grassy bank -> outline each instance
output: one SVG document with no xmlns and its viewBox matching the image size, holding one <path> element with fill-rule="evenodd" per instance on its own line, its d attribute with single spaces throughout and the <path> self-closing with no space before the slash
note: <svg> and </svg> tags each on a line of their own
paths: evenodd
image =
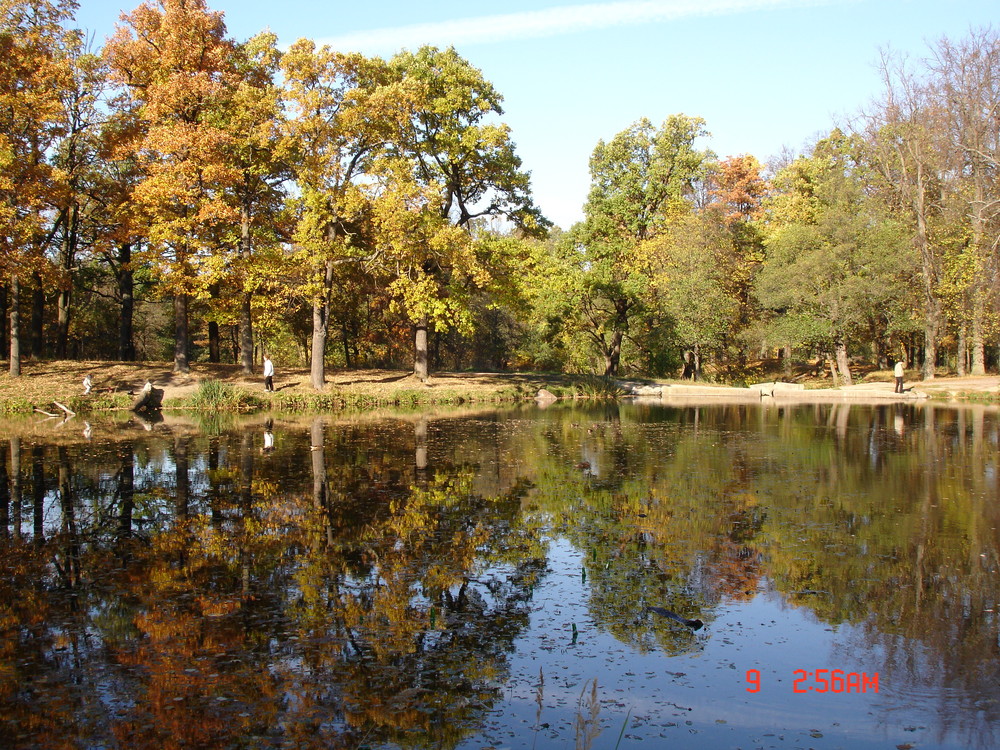
<svg viewBox="0 0 1000 750">
<path fill-rule="evenodd" d="M 170 363 L 118 363 L 62 361 L 26 362 L 19 378 L 0 374 L 0 413 L 63 412 L 59 404 L 77 413 L 129 410 L 147 380 L 161 392 L 164 409 L 242 412 L 265 410 L 288 411 L 333 411 L 345 409 L 448 404 L 516 402 L 533 398 L 542 387 L 559 397 L 586 398 L 618 396 L 619 390 L 602 378 L 542 374 L 436 373 L 424 384 L 407 372 L 386 370 L 340 371 L 329 373 L 326 386 L 321 393 L 311 387 L 308 370 L 297 368 L 279 368 L 274 392 L 265 392 L 261 376 L 244 376 L 237 365 L 195 364 L 187 374 L 174 373 Z M 93 383 L 91 393 L 84 394 L 83 379 L 88 375 Z"/>
<path fill-rule="evenodd" d="M 313 412 L 435 405 L 506 403 L 531 400 L 542 387 L 562 398 L 615 398 L 621 391 L 605 378 L 552 374 L 501 373 L 436 373 L 424 384 L 407 372 L 388 370 L 334 371 L 328 374 L 326 387 L 320 393 L 312 388 L 307 369 L 278 367 L 274 393 L 265 392 L 261 375 L 244 376 L 237 365 L 196 363 L 186 375 L 172 372 L 172 363 L 128 363 L 61 361 L 27 361 L 19 378 L 0 373 L 0 414 L 26 414 L 39 410 L 60 416 L 65 413 L 57 403 L 77 413 L 129 411 L 146 381 L 162 392 L 164 409 L 206 412 L 250 412 L 254 411 Z M 1000 402 L 1000 377 L 957 378 L 945 376 L 921 383 L 907 379 L 906 386 L 923 391 L 933 398 L 984 403 Z M 798 379 L 809 389 L 830 388 L 830 379 L 820 375 Z M 863 383 L 890 383 L 892 374 L 875 371 L 863 375 Z M 84 395 L 82 381 L 89 374 L 93 392 Z M 761 373 L 759 381 L 781 379 L 776 373 Z"/>
</svg>

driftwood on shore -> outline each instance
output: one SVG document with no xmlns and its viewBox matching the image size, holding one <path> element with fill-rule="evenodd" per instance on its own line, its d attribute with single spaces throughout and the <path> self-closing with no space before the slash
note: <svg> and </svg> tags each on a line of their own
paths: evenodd
<svg viewBox="0 0 1000 750">
<path fill-rule="evenodd" d="M 57 401 L 53 401 L 56 407 L 63 411 L 65 415 L 64 420 L 68 420 L 68 419 L 76 416 L 76 412 L 65 405 Z M 45 415 L 51 418 L 58 418 L 58 414 L 46 411 L 38 407 L 34 407 L 34 411 Z"/>
<path fill-rule="evenodd" d="M 57 401 L 52 402 L 65 413 L 67 417 L 71 417 L 77 414 L 68 407 L 61 403 Z"/>
</svg>

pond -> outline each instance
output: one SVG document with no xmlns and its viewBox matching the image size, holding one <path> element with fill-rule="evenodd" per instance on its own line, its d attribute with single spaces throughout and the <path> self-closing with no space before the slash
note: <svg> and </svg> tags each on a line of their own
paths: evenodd
<svg viewBox="0 0 1000 750">
<path fill-rule="evenodd" d="M 665 404 L 638 402 L 303 418 L 280 415 L 210 420 L 168 415 L 162 422 L 25 420 L 0 424 L 0 745 L 6 748 L 601 748 L 670 746 L 708 748 L 990 748 L 1000 745 L 999 417 L 995 408 L 936 404 Z"/>
</svg>

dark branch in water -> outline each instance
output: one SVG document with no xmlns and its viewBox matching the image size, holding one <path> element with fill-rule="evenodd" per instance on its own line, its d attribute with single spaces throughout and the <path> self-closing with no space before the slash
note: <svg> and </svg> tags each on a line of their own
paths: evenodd
<svg viewBox="0 0 1000 750">
<path fill-rule="evenodd" d="M 684 618 L 677 614 L 671 611 L 661 607 L 647 606 L 644 611 L 647 612 L 652 612 L 671 619 L 693 630 L 697 630 L 703 627 L 704 623 L 699 619 L 692 620 Z"/>
</svg>

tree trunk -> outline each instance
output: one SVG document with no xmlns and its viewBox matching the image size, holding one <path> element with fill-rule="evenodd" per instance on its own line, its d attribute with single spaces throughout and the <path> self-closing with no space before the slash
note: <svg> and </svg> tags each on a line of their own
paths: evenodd
<svg viewBox="0 0 1000 750">
<path fill-rule="evenodd" d="M 240 477 L 241 481 L 240 496 L 240 516 L 245 524 L 253 518 L 253 483 L 254 467 L 253 436 L 251 432 L 245 431 L 241 438 L 241 454 Z M 246 548 L 253 543 L 244 537 L 239 544 L 238 556 L 240 565 L 241 583 L 241 595 L 244 600 L 249 600 L 251 592 L 251 555 Z"/>
<path fill-rule="evenodd" d="M 937 340 L 940 318 L 940 302 L 934 299 L 930 299 L 925 313 L 924 340 L 924 358 L 922 370 L 922 379 L 927 380 L 934 379 L 937 359 Z"/>
<path fill-rule="evenodd" d="M 32 293 L 32 305 L 30 326 L 31 330 L 30 340 L 32 357 L 36 359 L 44 358 L 44 315 L 45 299 L 42 279 L 40 274 L 36 272 L 33 276 L 35 284 Z"/>
<path fill-rule="evenodd" d="M 838 387 L 839 383 L 836 360 L 834 356 L 828 351 L 826 355 L 832 379 L 832 385 L 834 388 Z"/>
<path fill-rule="evenodd" d="M 925 170 L 922 163 L 917 163 L 916 182 L 914 190 L 913 207 L 916 223 L 916 234 L 915 241 L 921 257 L 925 305 L 925 357 L 922 376 L 926 380 L 934 379 L 937 357 L 937 338 L 939 330 L 941 314 L 941 303 L 936 294 L 938 274 L 937 261 L 929 239 L 927 221 L 927 186 L 928 178 L 924 175 Z"/>
<path fill-rule="evenodd" d="M 5 539 L 9 536 L 10 514 L 10 487 L 7 469 L 7 464 L 5 456 L 0 455 L 0 538 Z"/>
<path fill-rule="evenodd" d="M 132 247 L 130 243 L 123 243 L 118 247 L 119 261 L 117 276 L 120 304 L 118 353 L 120 361 L 134 361 L 136 356 L 133 338 L 134 298 L 134 276 L 131 266 L 131 251 Z"/>
<path fill-rule="evenodd" d="M 683 359 L 684 364 L 682 370 L 681 379 L 688 380 L 688 379 L 693 380 L 695 375 L 694 356 L 693 351 L 689 350 L 684 352 Z"/>
<path fill-rule="evenodd" d="M 65 359 L 68 355 L 68 346 L 72 298 L 73 272 L 77 239 L 78 210 L 74 202 L 69 209 L 66 230 L 63 237 L 61 252 L 62 269 L 65 274 L 64 287 L 60 290 L 57 301 L 57 326 L 55 354 L 58 359 Z"/>
<path fill-rule="evenodd" d="M 853 385 L 853 381 L 850 369 L 847 351 L 847 347 L 845 341 L 836 341 L 835 346 L 837 364 L 843 379 L 845 387 Z"/>
<path fill-rule="evenodd" d="M 17 377 L 21 375 L 20 319 L 19 309 L 20 297 L 20 281 L 15 275 L 11 280 L 10 293 L 10 311 L 9 315 L 10 329 L 9 372 L 10 376 Z"/>
<path fill-rule="evenodd" d="M 248 375 L 253 374 L 254 354 L 254 344 L 252 322 L 252 292 L 248 289 L 247 270 L 244 266 L 244 285 L 241 303 L 239 326 L 240 338 L 240 360 L 243 374 Z M 249 264 L 252 251 L 249 210 L 245 205 L 241 213 L 241 237 L 240 252 L 245 266 Z"/>
<path fill-rule="evenodd" d="M 252 294 L 245 292 L 241 301 L 240 318 L 238 329 L 239 333 L 239 355 L 242 373 L 247 376 L 253 373 L 254 357 L 251 300 Z"/>
<path fill-rule="evenodd" d="M 624 333 L 628 326 L 629 304 L 625 299 L 619 299 L 615 301 L 616 314 L 610 343 L 605 353 L 605 377 L 612 377 L 617 375 L 620 363 L 621 349 Z"/>
<path fill-rule="evenodd" d="M 414 423 L 415 449 L 415 454 L 414 458 L 415 466 L 415 480 L 418 486 L 425 487 L 427 482 L 428 466 L 428 421 L 425 417 L 421 417 Z"/>
<path fill-rule="evenodd" d="M 428 367 L 428 318 L 424 314 L 417 323 L 415 328 L 414 345 L 415 350 L 414 363 L 414 375 L 419 378 L 422 382 L 426 382 L 429 376 Z"/>
<path fill-rule="evenodd" d="M 986 370 L 984 323 L 985 313 L 985 302 L 983 298 L 983 292 L 977 292 L 974 304 L 974 310 L 972 340 L 971 375 L 976 376 L 985 376 Z"/>
<path fill-rule="evenodd" d="M 609 345 L 605 353 L 605 364 L 604 377 L 613 377 L 617 374 L 620 362 L 621 349 L 621 345 L 623 337 L 623 331 L 616 326 L 615 330 L 613 331 Z"/>
<path fill-rule="evenodd" d="M 55 354 L 57 359 L 66 359 L 68 355 L 68 344 L 70 320 L 71 289 L 61 289 L 57 298 L 57 325 Z"/>
<path fill-rule="evenodd" d="M 322 297 L 313 302 L 313 322 L 312 345 L 310 368 L 311 372 L 311 383 L 315 390 L 322 391 L 325 383 L 325 353 L 329 326 L 330 304 L 329 300 L 333 281 L 334 265 L 331 260 L 326 260 L 324 272 L 324 283 Z"/>
<path fill-rule="evenodd" d="M 346 325 L 342 325 L 341 329 L 343 350 L 345 359 L 345 367 L 348 369 L 352 369 L 352 359 L 351 355 L 350 344 L 347 327 Z"/>
<path fill-rule="evenodd" d="M 209 356 L 209 362 L 213 363 L 217 363 L 221 362 L 221 336 L 218 322 L 211 319 L 208 324 Z M 210 300 L 218 300 L 220 292 L 220 283 L 214 283 L 209 288 Z"/>
<path fill-rule="evenodd" d="M 75 511 L 76 507 L 72 485 L 72 468 L 67 447 L 60 444 L 57 449 L 58 465 L 57 477 L 61 516 L 62 516 L 60 534 L 62 540 L 63 554 L 62 576 L 65 583 L 73 590 L 81 584 L 81 547 Z"/>
<path fill-rule="evenodd" d="M 33 445 L 31 452 L 32 465 L 33 535 L 33 541 L 40 546 L 44 541 L 45 502 L 46 492 L 45 469 L 45 448 L 40 445 Z"/>
<path fill-rule="evenodd" d="M 956 372 L 959 377 L 964 377 L 967 372 L 967 353 L 968 349 L 967 332 L 967 325 L 964 323 L 959 326 L 956 357 Z"/>
<path fill-rule="evenodd" d="M 234 324 L 229 327 L 229 342 L 231 349 L 233 362 L 241 362 L 240 328 L 240 324 Z M 250 358 L 251 370 L 252 372 L 253 355 Z M 247 374 L 245 370 L 243 374 Z"/>
<path fill-rule="evenodd" d="M 310 432 L 310 453 L 313 484 L 313 501 L 315 509 L 324 509 L 327 504 L 327 473 L 325 461 L 325 436 L 323 418 L 315 417 L 312 422 Z"/>
<path fill-rule="evenodd" d="M 186 294 L 179 294 L 174 297 L 175 348 L 174 357 L 174 371 L 180 373 L 188 373 L 190 369 L 188 352 L 189 345 L 188 308 L 189 298 Z"/>
<path fill-rule="evenodd" d="M 978 151 L 982 144 L 973 135 L 973 147 L 970 162 L 973 185 L 973 194 L 971 204 L 972 234 L 971 243 L 977 262 L 977 270 L 976 279 L 973 285 L 973 325 L 971 346 L 972 352 L 971 373 L 974 377 L 986 375 L 985 358 L 985 323 L 988 288 L 988 272 L 991 252 L 986 241 L 987 219 L 986 210 L 987 202 L 987 173 L 992 171 L 992 166 L 988 168 L 986 162 Z M 995 130 L 996 124 L 992 122 L 988 129 Z M 972 135 L 974 129 L 963 134 Z"/>
<path fill-rule="evenodd" d="M 219 326 L 217 321 L 210 321 L 208 325 L 209 351 L 209 362 L 213 363 L 217 363 L 221 362 L 221 339 Z"/>
<path fill-rule="evenodd" d="M 189 437 L 176 436 L 174 442 L 175 484 L 175 505 L 176 521 L 181 522 L 189 518 L 190 488 L 188 447 Z"/>
<path fill-rule="evenodd" d="M 8 288 L 5 286 L 0 286 L 0 352 L 8 351 L 8 329 L 7 325 L 9 308 L 8 304 Z"/>
<path fill-rule="evenodd" d="M 120 499 L 120 506 L 118 528 L 118 541 L 122 542 L 131 537 L 132 533 L 134 505 L 134 460 L 131 450 L 124 452 L 121 458 L 121 463 L 117 478 L 117 494 Z"/>
<path fill-rule="evenodd" d="M 327 333 L 327 311 L 323 302 L 318 301 L 313 304 L 313 327 L 310 364 L 311 384 L 315 390 L 322 391 L 325 383 L 325 353 Z"/>
</svg>

